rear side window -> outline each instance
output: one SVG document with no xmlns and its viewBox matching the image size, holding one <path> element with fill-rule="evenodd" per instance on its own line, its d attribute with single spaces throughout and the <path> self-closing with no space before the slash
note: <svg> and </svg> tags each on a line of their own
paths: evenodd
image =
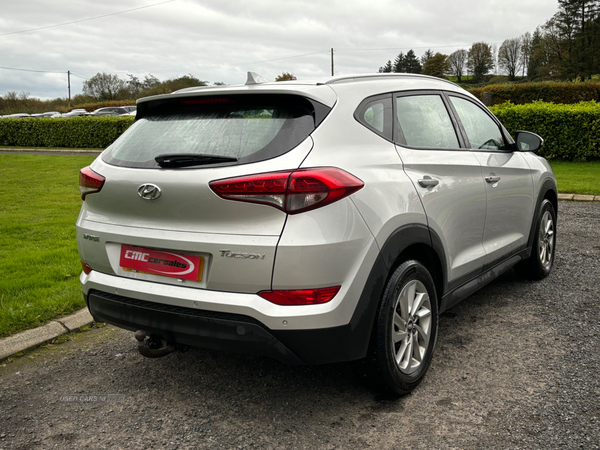
<svg viewBox="0 0 600 450">
<path fill-rule="evenodd" d="M 411 147 L 454 149 L 460 148 L 458 139 L 450 117 L 442 99 L 440 95 L 413 95 L 396 97 L 396 113 L 400 130 L 399 139 L 403 145 Z"/>
<path fill-rule="evenodd" d="M 136 122 L 103 153 L 103 160 L 112 165 L 142 168 L 154 168 L 159 167 L 153 158 L 167 154 L 202 154 L 236 158 L 237 162 L 228 164 L 241 164 L 269 159 L 290 151 L 310 135 L 315 128 L 315 103 L 301 96 L 287 95 L 260 95 L 248 94 L 231 96 L 179 98 L 142 103 L 138 105 Z M 322 111 L 323 105 L 317 104 Z"/>
</svg>

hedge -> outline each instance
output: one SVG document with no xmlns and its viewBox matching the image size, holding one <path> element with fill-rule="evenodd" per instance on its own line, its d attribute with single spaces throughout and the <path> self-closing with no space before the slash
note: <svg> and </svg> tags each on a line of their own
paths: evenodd
<svg viewBox="0 0 600 450">
<path fill-rule="evenodd" d="M 466 88 L 483 102 L 484 92 L 489 92 L 492 96 L 492 105 L 502 104 L 509 101 L 515 104 L 524 104 L 539 101 L 568 104 L 578 103 L 584 101 L 600 101 L 600 82 L 596 81 L 576 82 L 538 82 L 488 85 L 483 87 L 473 88 Z"/>
<path fill-rule="evenodd" d="M 540 154 L 548 159 L 559 159 L 573 161 L 583 161 L 600 158 L 600 103 L 591 101 L 574 104 L 558 104 L 538 102 L 525 105 L 515 105 L 509 102 L 499 105 L 490 107 L 490 109 L 505 126 L 511 134 L 518 130 L 525 130 L 533 132 L 544 138 L 545 142 Z"/>
<path fill-rule="evenodd" d="M 133 122 L 134 117 L 94 117 L 84 116 L 82 117 L 60 118 L 28 118 L 24 119 L 4 118 L 0 119 L 0 146 L 67 148 L 106 148 L 120 136 Z"/>
</svg>

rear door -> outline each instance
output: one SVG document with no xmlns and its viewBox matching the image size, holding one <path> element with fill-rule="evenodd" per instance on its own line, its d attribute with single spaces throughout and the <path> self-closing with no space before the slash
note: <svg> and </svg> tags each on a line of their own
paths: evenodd
<svg viewBox="0 0 600 450">
<path fill-rule="evenodd" d="M 448 270 L 448 281 L 452 288 L 481 272 L 485 259 L 485 253 L 482 243 L 486 210 L 486 193 L 480 164 L 476 156 L 463 146 L 462 137 L 457 131 L 443 94 L 436 91 L 420 91 L 394 95 L 396 124 L 395 137 L 396 147 L 407 173 L 419 194 L 426 213 L 429 227 L 439 238 L 444 248 Z"/>
</svg>

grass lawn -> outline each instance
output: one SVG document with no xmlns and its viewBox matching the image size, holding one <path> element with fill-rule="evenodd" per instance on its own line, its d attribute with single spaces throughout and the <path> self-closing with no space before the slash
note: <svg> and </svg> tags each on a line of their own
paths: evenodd
<svg viewBox="0 0 600 450">
<path fill-rule="evenodd" d="M 0 338 L 22 330 L 42 325 L 59 316 L 68 314 L 85 306 L 79 287 L 79 277 L 81 267 L 77 251 L 74 226 L 81 204 L 78 188 L 78 170 L 91 163 L 95 157 L 83 156 L 49 156 L 0 154 Z"/>
<path fill-rule="evenodd" d="M 558 188 L 559 192 L 564 193 L 587 194 L 600 195 L 600 161 L 585 162 L 581 163 L 575 162 L 549 161 L 552 167 L 557 180 Z"/>
</svg>

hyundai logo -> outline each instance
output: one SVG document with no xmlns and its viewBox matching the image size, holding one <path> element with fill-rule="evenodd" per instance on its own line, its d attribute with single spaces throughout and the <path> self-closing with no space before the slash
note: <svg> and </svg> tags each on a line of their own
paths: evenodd
<svg viewBox="0 0 600 450">
<path fill-rule="evenodd" d="M 138 194 L 142 199 L 149 200 L 153 200 L 157 199 L 161 196 L 162 192 L 159 187 L 150 183 L 141 185 L 138 189 Z"/>
</svg>

